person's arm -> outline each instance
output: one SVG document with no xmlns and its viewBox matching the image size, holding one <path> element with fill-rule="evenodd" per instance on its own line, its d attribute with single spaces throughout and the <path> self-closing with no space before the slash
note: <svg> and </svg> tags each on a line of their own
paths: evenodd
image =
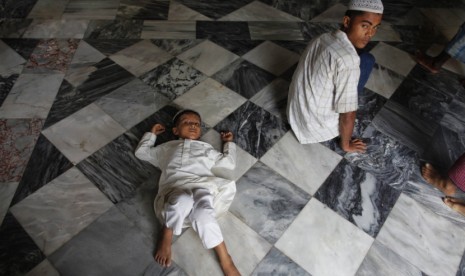
<svg viewBox="0 0 465 276">
<path fill-rule="evenodd" d="M 220 168 L 230 170 L 234 170 L 236 163 L 236 146 L 234 142 L 233 141 L 234 136 L 232 132 L 228 131 L 220 133 L 222 142 L 223 142 L 223 152 L 221 156 L 217 161 L 215 165 L 216 168 Z"/>
<path fill-rule="evenodd" d="M 145 133 L 138 145 L 135 152 L 135 156 L 140 159 L 146 161 L 147 161 L 157 166 L 157 164 L 155 156 L 154 146 L 156 139 L 157 136 L 165 131 L 165 127 L 160 124 L 156 124 L 152 127 L 151 132 L 149 132 Z"/>
<path fill-rule="evenodd" d="M 355 123 L 356 115 L 356 111 L 351 111 L 353 112 L 341 113 L 340 112 L 339 119 L 340 145 L 340 147 L 346 152 L 358 152 L 362 153 L 366 151 L 366 144 L 362 140 L 358 139 L 352 139 L 352 135 Z"/>
</svg>

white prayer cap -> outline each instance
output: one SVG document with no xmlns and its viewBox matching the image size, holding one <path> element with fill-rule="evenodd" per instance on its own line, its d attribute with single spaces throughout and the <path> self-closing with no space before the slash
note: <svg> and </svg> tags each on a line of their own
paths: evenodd
<svg viewBox="0 0 465 276">
<path fill-rule="evenodd" d="M 382 0 L 350 0 L 350 1 L 348 5 L 348 10 L 352 10 L 363 11 L 369 12 L 382 14 L 383 12 L 383 5 L 381 1 Z"/>
</svg>

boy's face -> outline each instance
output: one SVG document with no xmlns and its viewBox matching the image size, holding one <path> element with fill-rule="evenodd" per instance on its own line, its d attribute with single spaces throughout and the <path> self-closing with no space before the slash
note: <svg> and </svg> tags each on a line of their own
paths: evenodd
<svg viewBox="0 0 465 276">
<path fill-rule="evenodd" d="M 181 115 L 176 126 L 173 129 L 173 133 L 180 138 L 185 139 L 197 140 L 200 138 L 201 134 L 201 122 L 200 117 L 195 114 L 191 113 L 188 113 Z"/>
<path fill-rule="evenodd" d="M 346 33 L 348 38 L 354 46 L 355 48 L 360 49 L 364 48 L 375 34 L 381 22 L 382 18 L 382 14 L 380 14 L 369 12 L 364 12 L 363 14 L 350 18 L 348 16 L 344 16 L 343 21 L 344 29 Z"/>
</svg>

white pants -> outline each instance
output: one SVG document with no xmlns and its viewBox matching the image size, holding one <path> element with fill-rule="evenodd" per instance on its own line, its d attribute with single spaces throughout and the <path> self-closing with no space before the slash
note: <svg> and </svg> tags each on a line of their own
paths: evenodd
<svg viewBox="0 0 465 276">
<path fill-rule="evenodd" d="M 173 191 L 167 195 L 164 211 L 165 222 L 165 226 L 173 230 L 173 234 L 180 235 L 182 231 L 183 226 L 186 219 L 190 221 L 195 232 L 197 232 L 205 248 L 210 249 L 217 246 L 224 240 L 219 226 L 216 219 L 212 203 L 213 197 L 207 189 L 194 189 L 192 190 L 177 190 Z"/>
</svg>

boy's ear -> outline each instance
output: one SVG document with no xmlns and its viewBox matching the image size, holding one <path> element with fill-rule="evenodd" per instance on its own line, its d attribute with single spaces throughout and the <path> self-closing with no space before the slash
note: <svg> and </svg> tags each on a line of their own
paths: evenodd
<svg viewBox="0 0 465 276">
<path fill-rule="evenodd" d="M 172 130 L 173 134 L 177 136 L 178 135 L 178 131 L 177 127 L 173 127 Z"/>
<path fill-rule="evenodd" d="M 347 29 L 349 27 L 350 21 L 350 17 L 348 16 L 344 16 L 343 19 L 343 25 L 344 29 Z"/>
</svg>

